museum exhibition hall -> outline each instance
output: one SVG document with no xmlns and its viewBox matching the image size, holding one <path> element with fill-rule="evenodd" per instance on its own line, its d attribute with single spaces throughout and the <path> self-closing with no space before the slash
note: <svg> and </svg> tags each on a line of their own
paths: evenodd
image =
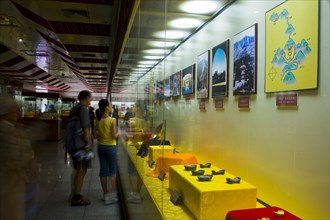
<svg viewBox="0 0 330 220">
<path fill-rule="evenodd" d="M 93 220 L 113 219 L 152 220 L 156 219 L 179 220 L 199 219 L 204 220 L 269 220 L 284 219 L 330 220 L 330 34 L 330 0 L 0 0 L 0 158 L 0 220 L 88 219 Z M 80 138 L 83 143 L 79 148 L 77 138 Z"/>
</svg>

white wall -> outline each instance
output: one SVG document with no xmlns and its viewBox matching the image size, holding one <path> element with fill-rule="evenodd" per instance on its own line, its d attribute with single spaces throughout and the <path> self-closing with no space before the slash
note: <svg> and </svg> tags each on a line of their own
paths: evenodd
<svg viewBox="0 0 330 220">
<path fill-rule="evenodd" d="M 166 77 L 196 62 L 198 55 L 224 41 L 230 38 L 230 66 L 229 97 L 225 99 L 224 111 L 216 111 L 212 98 L 207 101 L 206 112 L 199 112 L 198 103 L 194 96 L 191 101 L 187 102 L 182 97 L 176 103 L 172 101 L 165 102 L 164 107 L 168 128 L 168 137 L 180 151 L 190 151 L 196 153 L 201 162 L 211 161 L 219 166 L 257 186 L 259 198 L 272 205 L 279 206 L 292 212 L 305 219 L 329 219 L 329 92 L 329 0 L 320 0 L 320 31 L 319 90 L 298 92 L 298 102 L 299 108 L 295 110 L 278 110 L 275 103 L 275 94 L 264 94 L 265 52 L 265 12 L 283 1 L 244 1 L 236 2 L 224 12 L 170 55 L 167 60 L 153 70 L 156 79 L 163 80 L 165 68 Z M 236 98 L 232 96 L 233 37 L 236 33 L 258 22 L 258 93 L 250 98 L 250 111 L 241 111 L 237 108 L 238 103 Z M 253 13 L 258 10 L 258 14 Z"/>
</svg>

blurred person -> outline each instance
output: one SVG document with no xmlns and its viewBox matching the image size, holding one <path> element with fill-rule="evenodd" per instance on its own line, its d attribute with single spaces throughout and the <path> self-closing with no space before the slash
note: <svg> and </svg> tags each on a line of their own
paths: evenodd
<svg viewBox="0 0 330 220">
<path fill-rule="evenodd" d="M 49 107 L 48 112 L 51 113 L 57 113 L 57 110 L 56 110 L 54 105 L 52 103 Z"/>
<path fill-rule="evenodd" d="M 98 119 L 98 122 L 101 118 L 100 109 L 96 109 L 95 113 L 97 121 Z"/>
<path fill-rule="evenodd" d="M 91 128 L 91 133 L 93 136 L 94 132 L 95 120 L 96 117 L 95 116 L 94 109 L 91 105 L 89 108 L 89 113 Z"/>
<path fill-rule="evenodd" d="M 134 117 L 131 117 L 128 122 L 128 126 L 126 130 L 126 135 L 131 142 L 131 145 L 134 146 L 139 147 L 138 142 L 143 142 L 145 139 L 145 132 L 148 130 L 144 119 L 143 118 L 144 107 L 144 103 L 142 100 L 138 100 L 134 105 L 133 107 L 133 111 Z M 127 201 L 127 202 L 132 203 L 141 203 L 142 201 L 142 197 L 141 199 L 140 193 L 142 186 L 142 181 L 133 163 L 129 157 L 128 159 L 128 170 L 129 180 L 131 187 L 132 191 L 128 194 Z"/>
<path fill-rule="evenodd" d="M 17 127 L 17 121 L 20 115 L 20 111 L 19 107 L 11 95 L 1 95 L 0 98 L 2 105 L 0 109 L 0 159 L 1 163 L 0 170 L 0 219 L 5 220 L 18 219 L 16 220 L 29 219 L 29 216 L 25 217 L 26 213 L 25 197 L 29 182 L 36 179 L 38 175 L 38 168 L 28 135 L 21 129 Z"/>
<path fill-rule="evenodd" d="M 98 141 L 98 153 L 100 165 L 100 172 L 99 174 L 102 187 L 104 193 L 103 198 L 104 204 L 110 204 L 118 202 L 118 196 L 116 192 L 116 185 L 117 163 L 117 147 L 116 140 L 119 135 L 116 129 L 116 119 L 108 115 L 111 113 L 112 109 L 110 102 L 105 99 L 99 100 L 99 109 L 101 117 L 97 122 L 95 137 L 97 137 Z"/>
<path fill-rule="evenodd" d="M 126 127 L 130 126 L 129 125 L 129 120 L 132 116 L 132 115 L 131 111 L 129 107 L 127 107 L 126 112 L 124 116 L 124 119 Z"/>
<path fill-rule="evenodd" d="M 72 160 L 74 169 L 72 175 L 72 191 L 71 206 L 83 206 L 91 204 L 89 200 L 85 198 L 81 195 L 81 190 L 83 185 L 85 174 L 86 176 L 87 168 L 91 168 L 91 160 L 82 160 L 74 155 L 82 150 L 88 152 L 91 148 L 90 122 L 90 118 L 88 108 L 91 102 L 91 94 L 88 90 L 84 90 L 79 93 L 78 97 L 79 103 L 71 109 L 70 116 L 78 116 L 80 120 L 80 124 L 83 131 L 83 137 L 85 145 L 82 149 L 79 149 L 69 152 Z"/>
<path fill-rule="evenodd" d="M 116 126 L 118 126 L 119 119 L 118 121 L 119 117 L 119 111 L 117 106 L 115 105 L 113 105 L 112 109 L 113 107 L 113 110 L 112 117 L 116 119 Z"/>
</svg>

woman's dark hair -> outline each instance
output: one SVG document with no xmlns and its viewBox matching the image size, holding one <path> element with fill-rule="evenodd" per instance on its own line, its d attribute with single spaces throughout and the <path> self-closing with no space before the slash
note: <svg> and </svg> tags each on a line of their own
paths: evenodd
<svg viewBox="0 0 330 220">
<path fill-rule="evenodd" d="M 86 90 L 84 90 L 80 92 L 78 96 L 78 100 L 80 101 L 86 99 L 87 97 L 91 97 L 91 92 Z"/>
<path fill-rule="evenodd" d="M 102 116 L 105 111 L 106 107 L 107 107 L 111 104 L 110 103 L 107 99 L 104 99 L 100 100 L 98 104 L 99 108 L 99 115 Z"/>
</svg>

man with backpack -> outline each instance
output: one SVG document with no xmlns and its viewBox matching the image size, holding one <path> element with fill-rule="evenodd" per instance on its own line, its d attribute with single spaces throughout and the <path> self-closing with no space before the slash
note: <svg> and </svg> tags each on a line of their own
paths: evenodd
<svg viewBox="0 0 330 220">
<path fill-rule="evenodd" d="M 90 123 L 90 119 L 88 107 L 91 102 L 91 92 L 84 90 L 79 93 L 78 97 L 79 103 L 71 109 L 66 131 L 66 150 L 71 156 L 74 170 L 72 176 L 72 191 L 71 206 L 81 206 L 90 205 L 90 201 L 86 199 L 80 194 L 83 184 L 85 175 L 88 169 L 91 165 L 91 158 L 93 157 L 93 153 L 90 151 L 91 147 Z"/>
</svg>

